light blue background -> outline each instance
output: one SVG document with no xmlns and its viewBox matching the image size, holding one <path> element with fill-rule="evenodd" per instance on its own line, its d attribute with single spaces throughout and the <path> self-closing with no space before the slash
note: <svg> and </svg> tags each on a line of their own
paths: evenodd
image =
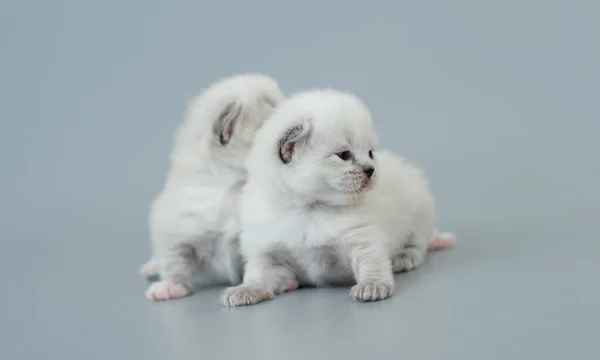
<svg viewBox="0 0 600 360">
<path fill-rule="evenodd" d="M 65 359 L 226 359 L 236 357 L 268 359 L 346 358 L 461 359 L 533 359 L 588 358 L 597 352 L 600 240 L 595 225 L 600 214 L 599 115 L 600 74 L 599 3 L 592 1 L 307 1 L 288 2 L 278 1 L 20 1 L 4 0 L 0 4 L 0 159 L 2 166 L 0 194 L 0 280 L 0 357 L 4 359 L 58 358 Z M 137 276 L 137 268 L 149 254 L 146 225 L 148 205 L 165 180 L 172 137 L 188 100 L 208 84 L 224 76 L 247 71 L 269 73 L 289 92 L 315 87 L 332 87 L 357 93 L 371 109 L 383 146 L 409 157 L 425 168 L 438 201 L 440 227 L 456 232 L 460 241 L 453 251 L 433 256 L 421 270 L 397 277 L 398 290 L 391 300 L 373 304 L 355 304 L 346 297 L 346 289 L 302 290 L 257 307 L 232 310 L 218 306 L 219 289 L 208 290 L 181 301 L 153 305 L 142 297 L 146 284 Z"/>
</svg>

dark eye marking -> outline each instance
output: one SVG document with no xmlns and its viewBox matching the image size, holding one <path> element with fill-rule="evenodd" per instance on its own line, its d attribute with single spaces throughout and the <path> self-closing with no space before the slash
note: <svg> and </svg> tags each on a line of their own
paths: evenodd
<svg viewBox="0 0 600 360">
<path fill-rule="evenodd" d="M 373 152 L 371 149 L 368 154 L 371 159 L 373 159 L 374 155 L 373 157 Z"/>
<path fill-rule="evenodd" d="M 349 160 L 351 158 L 352 154 L 350 151 L 344 151 L 336 154 L 339 158 L 345 161 Z"/>
</svg>

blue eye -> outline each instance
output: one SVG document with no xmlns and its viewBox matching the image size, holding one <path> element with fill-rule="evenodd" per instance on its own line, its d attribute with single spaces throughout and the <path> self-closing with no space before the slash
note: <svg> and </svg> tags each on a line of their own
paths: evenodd
<svg viewBox="0 0 600 360">
<path fill-rule="evenodd" d="M 335 154 L 341 159 L 345 161 L 349 160 L 351 156 L 351 152 L 349 151 L 345 151 Z"/>
</svg>

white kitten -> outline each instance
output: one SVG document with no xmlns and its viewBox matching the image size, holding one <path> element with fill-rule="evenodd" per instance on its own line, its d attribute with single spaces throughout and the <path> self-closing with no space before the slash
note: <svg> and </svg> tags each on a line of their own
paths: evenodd
<svg viewBox="0 0 600 360">
<path fill-rule="evenodd" d="M 235 284 L 241 282 L 242 266 L 239 250 L 239 222 L 237 212 L 239 192 L 246 177 L 244 162 L 256 132 L 263 122 L 284 97 L 275 80 L 263 75 L 250 74 L 235 76 L 215 83 L 196 98 L 190 106 L 185 119 L 178 129 L 171 158 L 171 168 L 163 190 L 154 201 L 150 211 L 149 224 L 154 257 L 141 268 L 145 276 L 159 275 L 161 280 L 150 285 L 145 294 L 150 300 L 162 300 L 179 298 L 190 294 L 194 285 L 218 284 L 223 283 Z"/>
<path fill-rule="evenodd" d="M 223 293 L 222 302 L 228 306 L 248 305 L 269 299 L 281 292 L 295 290 L 299 285 L 318 286 L 356 282 L 350 293 L 353 298 L 363 301 L 384 299 L 392 295 L 394 288 L 393 272 L 412 270 L 423 262 L 430 240 L 432 249 L 442 244 L 451 245 L 453 234 L 438 234 L 434 228 L 434 201 L 421 171 L 404 159 L 376 149 L 377 137 L 371 123 L 371 115 L 365 106 L 353 95 L 330 90 L 300 93 L 285 101 L 257 133 L 256 142 L 246 162 L 249 178 L 242 192 L 240 212 L 243 231 L 240 240 L 241 252 L 246 261 L 243 284 L 228 289 Z"/>
</svg>

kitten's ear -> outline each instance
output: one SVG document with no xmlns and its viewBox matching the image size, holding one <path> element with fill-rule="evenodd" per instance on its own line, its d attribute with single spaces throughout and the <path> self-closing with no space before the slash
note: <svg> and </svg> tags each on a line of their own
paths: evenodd
<svg viewBox="0 0 600 360">
<path fill-rule="evenodd" d="M 215 133 L 219 138 L 221 145 L 226 145 L 230 140 L 233 134 L 234 128 L 236 124 L 237 120 L 240 115 L 242 111 L 243 106 L 241 101 L 235 100 L 228 104 L 223 110 L 220 114 L 216 122 L 214 127 Z"/>
<path fill-rule="evenodd" d="M 287 164 L 290 163 L 295 152 L 304 145 L 306 144 L 310 136 L 310 124 L 306 121 L 301 124 L 296 125 L 291 127 L 285 131 L 282 137 L 279 142 L 279 156 L 283 163 Z"/>
</svg>

